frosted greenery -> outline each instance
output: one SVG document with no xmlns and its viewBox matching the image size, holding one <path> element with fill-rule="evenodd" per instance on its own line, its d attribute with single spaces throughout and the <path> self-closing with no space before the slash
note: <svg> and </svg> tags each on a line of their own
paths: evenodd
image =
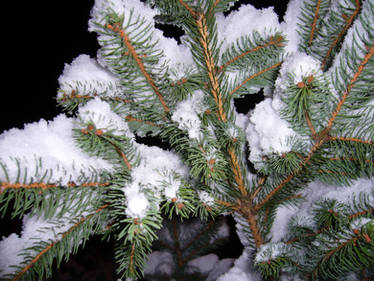
<svg viewBox="0 0 374 281">
<path fill-rule="evenodd" d="M 0 277 L 6 280 L 41 280 L 52 275 L 53 270 L 84 246 L 86 240 L 95 235 L 114 241 L 118 277 L 124 280 L 137 280 L 143 277 L 146 266 L 151 280 L 291 280 L 374 280 L 374 147 L 374 0 L 291 0 L 282 24 L 271 8 L 260 10 L 245 4 L 237 11 L 230 10 L 236 0 L 96 0 L 89 23 L 89 31 L 96 32 L 100 48 L 95 59 L 83 54 L 66 66 L 59 79 L 58 102 L 66 112 L 53 121 L 30 124 L 22 130 L 11 130 L 0 135 L 0 214 L 23 218 L 23 232 L 2 238 L 0 245 Z M 199 267 L 199 262 L 219 262 L 212 252 L 225 236 L 221 223 L 222 215 L 234 217 L 236 230 L 244 249 L 241 258 L 220 277 Z M 262 95 L 265 99 L 247 114 L 237 113 L 233 99 Z M 179 45 L 154 27 L 156 23 L 176 25 L 185 32 Z M 169 144 L 170 149 L 140 144 L 138 139 L 151 135 Z M 161 259 L 175 261 L 170 268 L 152 272 L 151 265 Z M 152 254 L 155 247 L 160 251 Z"/>
</svg>

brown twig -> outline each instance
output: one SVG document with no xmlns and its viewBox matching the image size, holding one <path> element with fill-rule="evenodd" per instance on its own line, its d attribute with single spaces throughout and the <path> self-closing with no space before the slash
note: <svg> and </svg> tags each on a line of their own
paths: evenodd
<svg viewBox="0 0 374 281">
<path fill-rule="evenodd" d="M 313 20 L 311 32 L 310 34 L 308 43 L 310 47 L 312 44 L 312 43 L 316 29 L 316 25 L 319 18 L 319 13 L 321 1 L 319 0 L 317 2 L 317 4 L 315 14 Z"/>
</svg>

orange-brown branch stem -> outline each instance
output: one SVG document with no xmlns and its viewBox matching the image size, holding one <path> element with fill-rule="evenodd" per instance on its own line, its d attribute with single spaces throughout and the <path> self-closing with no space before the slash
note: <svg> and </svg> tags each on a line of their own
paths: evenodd
<svg viewBox="0 0 374 281">
<path fill-rule="evenodd" d="M 221 91 L 217 75 L 215 63 L 208 43 L 209 41 L 209 35 L 205 15 L 201 13 L 198 16 L 196 22 L 200 36 L 200 43 L 203 49 L 206 67 L 211 89 L 210 90 L 213 97 L 218 108 L 219 119 L 224 122 L 227 122 L 226 114 L 223 107 L 223 103 Z"/>
<path fill-rule="evenodd" d="M 319 13 L 321 1 L 319 0 L 317 2 L 317 4 L 316 9 L 312 24 L 311 32 L 309 37 L 309 41 L 308 42 L 309 46 L 312 45 L 313 40 L 316 29 L 317 22 L 319 18 Z"/>
</svg>

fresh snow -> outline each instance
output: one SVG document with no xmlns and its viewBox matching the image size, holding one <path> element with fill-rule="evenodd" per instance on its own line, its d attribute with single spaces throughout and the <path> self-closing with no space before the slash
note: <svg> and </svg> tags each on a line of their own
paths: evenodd
<svg viewBox="0 0 374 281">
<path fill-rule="evenodd" d="M 101 171 L 112 171 L 112 166 L 106 161 L 97 157 L 91 156 L 79 149 L 73 137 L 74 119 L 65 116 L 61 114 L 52 121 L 48 122 L 44 120 L 37 122 L 25 125 L 23 130 L 17 129 L 12 129 L 0 135 L 0 161 L 7 166 L 7 175 L 2 168 L 0 171 L 0 181 L 12 183 L 21 182 L 25 179 L 25 183 L 36 182 L 43 178 L 44 172 L 48 176 L 43 180 L 53 183 L 65 185 L 72 181 L 78 184 L 84 182 L 83 174 L 88 177 Z M 18 159 L 19 165 L 18 169 L 16 159 Z M 19 171 L 20 175 L 16 176 Z"/>
<path fill-rule="evenodd" d="M 130 138 L 134 138 L 135 137 L 128 127 L 127 122 L 124 121 L 124 119 L 112 111 L 109 104 L 107 102 L 103 101 L 98 97 L 96 97 L 88 102 L 83 106 L 80 107 L 78 111 L 78 115 L 82 123 L 86 126 L 86 124 L 91 123 L 95 125 L 96 129 L 101 129 L 105 133 L 109 132 L 114 135 L 124 136 L 124 135 Z"/>
<path fill-rule="evenodd" d="M 64 94 L 70 95 L 72 91 L 80 95 L 90 95 L 94 94 L 106 96 L 118 96 L 122 93 L 119 79 L 108 70 L 99 65 L 95 59 L 89 57 L 88 55 L 82 54 L 73 60 L 71 64 L 65 64 L 63 72 L 58 79 L 60 87 L 57 97 L 59 99 L 63 98 Z"/>
<path fill-rule="evenodd" d="M 300 21 L 299 19 L 302 15 L 301 14 L 301 7 L 304 1 L 296 0 L 290 0 L 288 3 L 286 12 L 284 16 L 284 21 L 280 25 L 281 32 L 286 35 L 287 45 L 286 43 L 285 49 L 286 53 L 292 53 L 298 50 L 299 39 L 298 30 L 297 26 Z"/>
<path fill-rule="evenodd" d="M 240 6 L 239 11 L 233 11 L 226 17 L 221 13 L 217 13 L 217 21 L 218 41 L 222 43 L 222 51 L 229 47 L 232 43 L 241 37 L 250 34 L 255 31 L 259 32 L 262 35 L 264 35 L 271 31 L 271 32 L 280 31 L 280 26 L 278 20 L 278 15 L 274 11 L 273 7 L 270 7 L 262 9 L 257 9 L 253 6 L 249 4 Z M 244 28 L 238 28 L 239 26 Z"/>
<path fill-rule="evenodd" d="M 246 133 L 250 151 L 249 160 L 256 165 L 254 167 L 259 167 L 263 155 L 267 155 L 273 153 L 280 154 L 289 152 L 291 148 L 288 139 L 296 135 L 294 132 L 286 121 L 280 118 L 279 112 L 273 106 L 272 99 L 268 98 L 256 105 L 255 109 L 250 113 L 250 122 L 246 130 Z"/>
<path fill-rule="evenodd" d="M 141 157 L 141 161 L 139 165 L 131 169 L 131 174 L 132 180 L 130 184 L 123 187 L 123 191 L 126 196 L 127 202 L 127 209 L 126 211 L 129 216 L 135 218 L 140 218 L 144 217 L 149 206 L 149 200 L 147 199 L 146 192 L 148 189 L 152 190 L 159 199 L 160 201 L 163 194 L 169 199 L 177 196 L 177 193 L 180 186 L 178 180 L 174 180 L 170 181 L 170 178 L 165 171 L 172 171 L 182 177 L 187 177 L 188 173 L 188 169 L 174 152 L 170 151 L 166 151 L 154 146 L 152 147 L 142 144 L 133 143 L 135 146 Z"/>
<path fill-rule="evenodd" d="M 190 138 L 199 139 L 201 132 L 201 121 L 199 115 L 205 111 L 206 107 L 203 102 L 204 97 L 204 93 L 201 91 L 195 91 L 191 96 L 184 100 L 178 103 L 172 115 L 172 120 L 178 123 L 179 128 L 188 132 Z"/>
</svg>

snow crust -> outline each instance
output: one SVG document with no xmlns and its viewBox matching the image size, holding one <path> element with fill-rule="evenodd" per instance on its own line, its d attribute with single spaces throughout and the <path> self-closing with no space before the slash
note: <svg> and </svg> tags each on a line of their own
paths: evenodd
<svg viewBox="0 0 374 281">
<path fill-rule="evenodd" d="M 73 181 L 77 184 L 85 182 L 83 175 L 88 176 L 96 172 L 112 170 L 112 165 L 103 159 L 89 155 L 79 149 L 73 137 L 74 119 L 65 116 L 61 114 L 52 121 L 48 122 L 44 120 L 37 122 L 25 125 L 23 130 L 17 129 L 12 129 L 1 134 L 0 137 L 0 161 L 6 165 L 7 169 L 7 176 L 1 168 L 0 172 L 0 181 L 13 183 L 17 182 L 17 173 L 20 172 L 18 180 L 22 182 L 26 176 L 26 183 L 32 182 L 38 182 L 46 172 L 48 176 L 43 180 L 48 180 L 48 182 L 66 185 L 69 181 Z M 18 170 L 16 158 L 19 159 L 20 168 Z M 39 165 L 39 158 L 41 162 Z"/>
</svg>

